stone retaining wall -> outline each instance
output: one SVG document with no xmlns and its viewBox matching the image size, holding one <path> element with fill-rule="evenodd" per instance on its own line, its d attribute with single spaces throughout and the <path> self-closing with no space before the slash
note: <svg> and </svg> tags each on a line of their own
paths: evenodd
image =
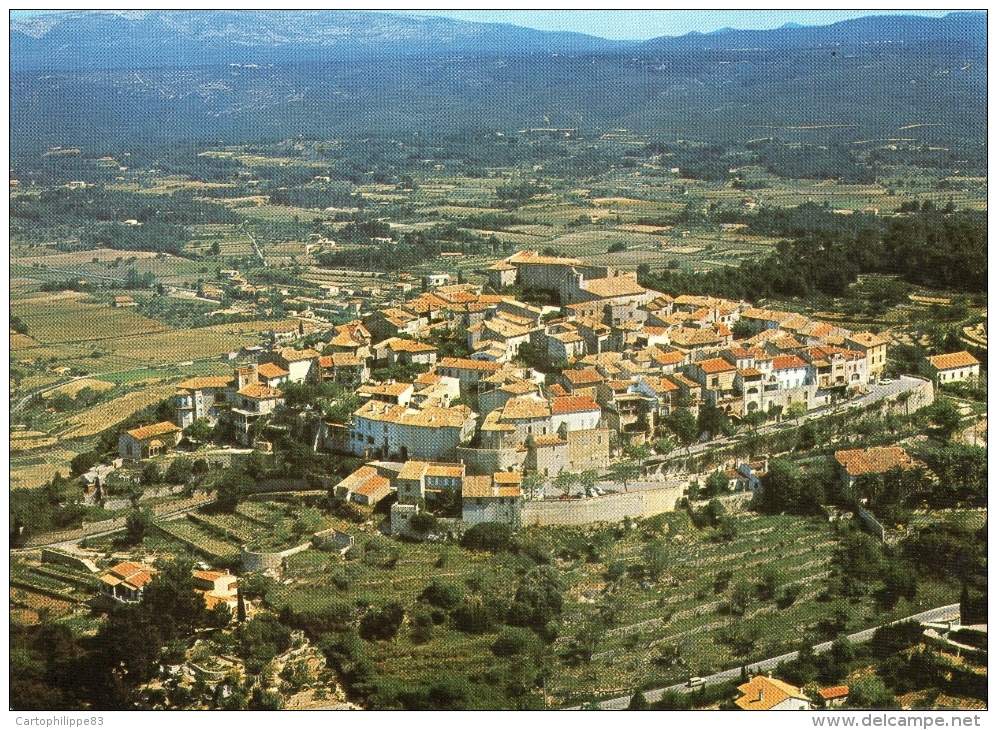
<svg viewBox="0 0 997 730">
<path fill-rule="evenodd" d="M 522 509 L 522 526 L 581 525 L 602 522 L 618 522 L 626 518 L 644 518 L 674 510 L 683 493 L 683 487 L 675 485 L 658 489 L 650 489 L 575 500 L 549 500 L 525 502 Z"/>
</svg>

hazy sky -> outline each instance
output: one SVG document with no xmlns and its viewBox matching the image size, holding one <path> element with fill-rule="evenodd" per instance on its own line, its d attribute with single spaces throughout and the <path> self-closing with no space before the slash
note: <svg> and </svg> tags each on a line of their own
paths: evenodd
<svg viewBox="0 0 997 730">
<path fill-rule="evenodd" d="M 541 30 L 563 30 L 579 32 L 611 39 L 645 40 L 652 37 L 683 35 L 691 31 L 709 32 L 725 27 L 741 29 L 766 29 L 775 28 L 790 22 L 806 25 L 825 25 L 844 20 L 868 15 L 897 14 L 912 14 L 938 17 L 946 14 L 952 10 L 763 10 L 732 11 L 728 10 L 433 10 L 401 9 L 380 12 L 443 16 L 467 21 L 508 23 Z M 14 17 L 54 11 L 26 10 L 12 10 L 10 16 Z"/>
</svg>

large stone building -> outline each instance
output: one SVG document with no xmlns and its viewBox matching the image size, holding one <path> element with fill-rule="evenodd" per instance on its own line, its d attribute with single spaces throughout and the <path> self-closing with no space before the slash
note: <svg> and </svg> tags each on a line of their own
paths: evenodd
<svg viewBox="0 0 997 730">
<path fill-rule="evenodd" d="M 166 421 L 134 429 L 127 431 L 119 436 L 118 448 L 120 457 L 127 460 L 142 460 L 170 452 L 180 442 L 181 430 L 176 424 Z"/>
<path fill-rule="evenodd" d="M 470 441 L 474 435 L 476 415 L 467 406 L 414 408 L 371 401 L 354 411 L 349 437 L 348 450 L 359 456 L 377 455 L 382 458 L 445 460 L 455 458 L 457 447 Z"/>
</svg>

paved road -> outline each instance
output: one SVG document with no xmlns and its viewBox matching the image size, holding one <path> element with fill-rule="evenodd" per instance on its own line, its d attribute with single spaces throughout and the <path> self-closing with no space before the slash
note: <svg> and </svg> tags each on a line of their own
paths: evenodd
<svg viewBox="0 0 997 730">
<path fill-rule="evenodd" d="M 928 610 L 899 620 L 903 621 L 912 619 L 922 622 L 932 622 L 959 619 L 959 604 L 952 604 Z M 774 669 L 780 663 L 795 659 L 799 653 L 795 651 L 786 654 L 748 663 L 754 671 Z M 705 684 L 712 685 L 740 678 L 740 668 L 738 667 L 703 677 Z M 691 691 L 684 683 L 647 691 L 643 694 L 649 702 L 655 702 L 667 691 Z M 631 696 L 612 698 L 599 703 L 600 709 L 611 710 L 624 710 L 630 704 Z M 870 640 L 878 627 L 874 627 L 852 634 L 847 637 L 852 643 L 860 643 Z M 833 642 L 824 642 L 813 647 L 816 654 L 830 650 Z M 579 709 L 577 706 L 569 709 Z"/>
<path fill-rule="evenodd" d="M 868 392 L 861 396 L 810 411 L 799 419 L 761 425 L 757 432 L 764 434 L 790 428 L 797 424 L 829 415 L 867 406 L 883 399 L 895 399 L 901 394 L 924 384 L 924 380 L 908 376 L 902 376 L 890 382 L 867 385 Z M 717 439 L 693 445 L 686 449 L 678 448 L 667 456 L 701 453 L 708 450 L 735 444 L 744 437 L 744 433 L 733 437 Z"/>
<path fill-rule="evenodd" d="M 126 516 L 106 521 L 112 523 L 105 527 L 101 526 L 95 531 L 88 531 L 86 527 L 79 530 L 65 531 L 40 535 L 28 539 L 25 547 L 10 549 L 11 553 L 35 551 L 43 547 L 64 547 L 77 544 L 83 539 L 93 537 L 101 537 L 118 532 L 125 528 Z M 182 516 L 213 503 L 216 499 L 215 494 L 187 499 L 181 506 L 171 505 L 161 505 L 159 509 L 153 508 L 155 519 L 160 520 Z M 73 534 L 68 539 L 64 536 L 68 533 Z M 104 523 L 97 523 L 89 527 L 101 525 Z"/>
</svg>

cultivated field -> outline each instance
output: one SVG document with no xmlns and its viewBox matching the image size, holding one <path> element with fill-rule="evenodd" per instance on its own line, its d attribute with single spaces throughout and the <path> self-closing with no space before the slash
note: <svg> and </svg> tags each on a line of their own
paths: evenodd
<svg viewBox="0 0 997 730">
<path fill-rule="evenodd" d="M 9 483 L 11 488 L 32 488 L 44 485 L 50 481 L 58 471 L 65 477 L 69 472 L 69 464 L 72 458 L 76 456 L 78 452 L 61 446 L 55 446 L 24 454 L 13 454 L 9 461 Z"/>
<path fill-rule="evenodd" d="M 67 418 L 59 436 L 64 439 L 79 438 L 92 436 L 124 420 L 136 412 L 173 394 L 175 385 L 163 385 L 132 392 L 79 413 L 74 414 Z"/>
<path fill-rule="evenodd" d="M 11 312 L 25 322 L 30 337 L 44 344 L 88 342 L 95 340 L 117 339 L 131 335 L 142 335 L 163 331 L 167 326 L 142 316 L 127 308 L 114 308 L 106 304 L 92 304 L 81 301 L 88 295 L 75 292 L 59 292 L 14 298 L 11 302 Z"/>
</svg>

